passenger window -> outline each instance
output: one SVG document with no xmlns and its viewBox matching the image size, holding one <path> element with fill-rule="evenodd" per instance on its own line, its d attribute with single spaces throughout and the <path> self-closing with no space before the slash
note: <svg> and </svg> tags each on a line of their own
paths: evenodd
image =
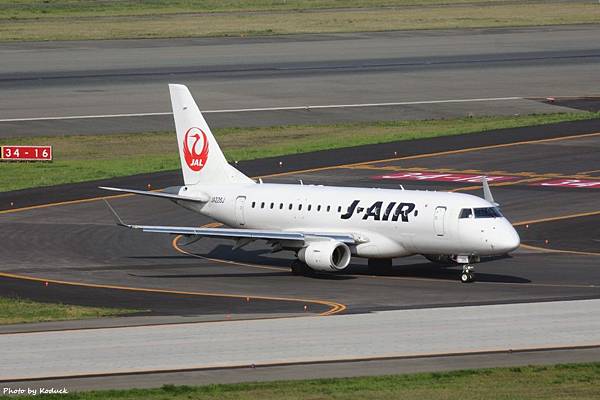
<svg viewBox="0 0 600 400">
<path fill-rule="evenodd" d="M 317 207 L 317 211 L 321 211 L 321 205 L 318 205 Z"/>
<path fill-rule="evenodd" d="M 467 218 L 472 218 L 473 213 L 471 208 L 464 208 L 466 209 L 462 209 L 459 216 L 460 219 Z"/>
<path fill-rule="evenodd" d="M 342 207 L 340 206 L 338 206 L 338 213 L 341 212 Z"/>
<path fill-rule="evenodd" d="M 275 208 L 274 207 L 274 203 L 271 203 L 270 206 L 271 209 Z"/>
<path fill-rule="evenodd" d="M 252 202 L 252 208 L 255 208 L 256 202 Z"/>
<path fill-rule="evenodd" d="M 264 208 L 265 204 L 263 201 L 261 204 L 261 208 Z"/>
<path fill-rule="evenodd" d="M 302 204 L 299 204 L 298 209 L 298 210 L 302 210 Z"/>
<path fill-rule="evenodd" d="M 280 207 L 278 208 L 283 209 L 283 203 L 280 203 Z"/>
<path fill-rule="evenodd" d="M 331 207 L 329 204 L 327 207 L 327 212 L 330 212 L 331 208 Z"/>
<path fill-rule="evenodd" d="M 311 211 L 312 205 L 309 204 L 307 210 L 310 211 Z"/>
<path fill-rule="evenodd" d="M 289 205 L 289 210 L 293 210 L 292 209 L 293 206 L 291 202 Z"/>
</svg>

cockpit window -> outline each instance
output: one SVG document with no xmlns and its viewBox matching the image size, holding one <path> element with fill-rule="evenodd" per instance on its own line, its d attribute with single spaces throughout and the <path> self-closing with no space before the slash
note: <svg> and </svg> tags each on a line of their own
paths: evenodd
<svg viewBox="0 0 600 400">
<path fill-rule="evenodd" d="M 470 208 L 464 208 L 466 209 L 462 209 L 460 213 L 459 218 L 471 218 L 473 214 L 472 209 Z"/>
<path fill-rule="evenodd" d="M 474 208 L 475 218 L 498 218 L 503 217 L 503 216 L 500 211 L 497 207 L 491 207 L 487 208 Z"/>
</svg>

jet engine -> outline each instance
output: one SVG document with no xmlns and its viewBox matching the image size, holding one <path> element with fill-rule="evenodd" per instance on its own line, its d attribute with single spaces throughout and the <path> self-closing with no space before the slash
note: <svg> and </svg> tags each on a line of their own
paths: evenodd
<svg viewBox="0 0 600 400">
<path fill-rule="evenodd" d="M 348 246 L 343 243 L 334 241 L 319 241 L 311 243 L 306 247 L 301 249 L 298 253 L 298 258 L 314 270 L 321 271 L 339 271 L 345 269 L 349 264 L 351 256 L 351 252 Z"/>
</svg>

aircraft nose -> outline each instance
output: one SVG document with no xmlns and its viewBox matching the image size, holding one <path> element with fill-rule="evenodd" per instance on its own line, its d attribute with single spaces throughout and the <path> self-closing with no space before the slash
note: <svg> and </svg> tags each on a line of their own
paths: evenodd
<svg viewBox="0 0 600 400">
<path fill-rule="evenodd" d="M 498 238 L 498 242 L 495 248 L 503 253 L 508 253 L 513 251 L 517 249 L 520 245 L 520 238 L 513 226 L 508 223 L 505 230 L 504 228 L 504 232 L 501 238 Z"/>
</svg>

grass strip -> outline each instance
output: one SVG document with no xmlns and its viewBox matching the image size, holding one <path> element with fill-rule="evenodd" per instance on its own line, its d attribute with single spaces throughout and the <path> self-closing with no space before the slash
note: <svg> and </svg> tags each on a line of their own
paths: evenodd
<svg viewBox="0 0 600 400">
<path fill-rule="evenodd" d="M 312 125 L 247 128 L 233 128 L 215 129 L 214 132 L 228 160 L 237 161 L 378 143 L 472 133 L 498 129 L 519 127 L 595 118 L 600 118 L 600 113 L 582 112 L 575 113 L 541 114 L 501 117 L 480 117 L 456 119 L 349 123 L 329 125 Z M 50 163 L 25 163 L 5 162 L 0 165 L 0 191 L 5 191 L 70 183 L 161 171 L 175 170 L 180 168 L 175 132 L 154 132 L 150 133 L 13 138 L 2 141 L 0 145 L 53 145 L 54 161 Z"/>
<path fill-rule="evenodd" d="M 514 0 L 282 0 L 278 1 L 268 0 L 154 0 L 150 1 L 128 0 L 110 1 L 82 0 L 0 0 L 0 19 L 24 19 L 78 16 L 83 17 L 166 14 L 173 13 L 213 13 L 236 12 L 287 11 L 329 10 L 392 7 L 469 5 L 474 4 L 493 4 L 514 3 Z M 526 3 L 542 3 L 548 0 L 530 0 Z"/>
<path fill-rule="evenodd" d="M 333 399 L 355 400 L 362 399 L 401 399 L 405 400 L 440 399 L 459 399 L 463 400 L 478 399 L 588 399 L 597 398 L 600 394 L 600 363 L 536 366 L 455 371 L 449 372 L 351 378 L 290 381 L 198 386 L 194 387 L 166 385 L 159 389 L 139 389 L 84 392 L 55 396 L 59 399 L 121 399 L 125 400 L 144 399 L 187 399 L 218 400 L 240 399 L 249 400 L 258 399 L 262 400 L 281 399 L 291 400 L 310 399 L 326 400 Z"/>
<path fill-rule="evenodd" d="M 0 297 L 0 324 L 30 323 L 37 322 L 57 321 L 96 318 L 128 314 L 139 311 L 123 309 L 80 306 L 63 304 L 47 303 L 41 303 L 23 299 L 15 298 Z"/>
<path fill-rule="evenodd" d="M 274 35 L 309 33 L 328 33 L 428 29 L 479 28 L 596 23 L 600 22 L 600 4 L 592 2 L 480 2 L 469 4 L 440 4 L 432 1 L 424 5 L 379 7 L 327 10 L 320 9 L 316 2 L 296 1 L 294 10 L 285 8 L 255 12 L 229 12 L 213 13 L 190 11 L 195 6 L 183 7 L 180 12 L 176 6 L 164 5 L 165 8 L 129 4 L 115 9 L 98 7 L 103 11 L 98 11 L 92 6 L 80 12 L 61 9 L 31 7 L 15 9 L 5 5 L 0 15 L 0 41 L 82 40 L 101 39 L 150 38 Z M 343 1 L 339 4 L 359 6 L 368 2 Z M 264 8 L 250 4 L 245 9 L 263 10 Z M 396 3 L 380 1 L 374 4 L 384 6 Z M 270 2 L 274 5 L 287 2 Z M 28 15 L 36 15 L 32 18 L 23 18 Z M 266 8 L 268 2 L 261 2 Z"/>
</svg>

